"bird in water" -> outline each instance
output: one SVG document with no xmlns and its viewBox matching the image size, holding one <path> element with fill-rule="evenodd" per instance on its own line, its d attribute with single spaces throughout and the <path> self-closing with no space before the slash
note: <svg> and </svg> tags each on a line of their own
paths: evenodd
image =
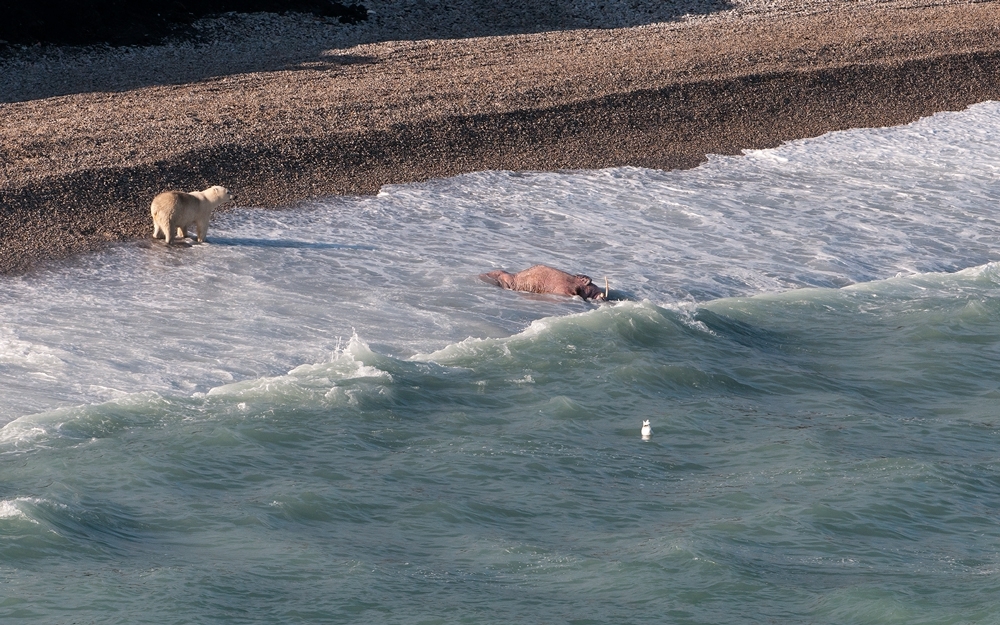
<svg viewBox="0 0 1000 625">
<path fill-rule="evenodd" d="M 642 437 L 645 441 L 650 437 L 652 432 L 649 420 L 644 420 L 642 425 L 641 432 Z"/>
</svg>

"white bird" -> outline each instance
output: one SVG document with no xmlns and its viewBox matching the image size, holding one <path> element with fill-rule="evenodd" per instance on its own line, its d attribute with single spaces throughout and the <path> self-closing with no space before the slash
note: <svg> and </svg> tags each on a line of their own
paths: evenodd
<svg viewBox="0 0 1000 625">
<path fill-rule="evenodd" d="M 648 439 L 652 432 L 649 420 L 644 420 L 642 425 L 641 432 L 643 439 Z"/>
</svg>

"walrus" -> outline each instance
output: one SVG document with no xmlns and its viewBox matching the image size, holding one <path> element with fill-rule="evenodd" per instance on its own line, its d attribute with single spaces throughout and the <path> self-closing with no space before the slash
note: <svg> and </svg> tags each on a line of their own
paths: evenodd
<svg viewBox="0 0 1000 625">
<path fill-rule="evenodd" d="M 584 299 L 605 300 L 609 297 L 607 285 L 602 289 L 593 283 L 591 278 L 585 275 L 579 274 L 574 275 L 545 265 L 535 265 L 525 270 L 512 274 L 499 269 L 479 275 L 480 279 L 505 289 L 545 294 L 553 294 L 569 296 L 578 296 Z"/>
</svg>

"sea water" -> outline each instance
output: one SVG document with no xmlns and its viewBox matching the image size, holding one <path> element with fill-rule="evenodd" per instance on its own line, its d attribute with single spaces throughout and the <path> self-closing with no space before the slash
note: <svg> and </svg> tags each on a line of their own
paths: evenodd
<svg viewBox="0 0 1000 625">
<path fill-rule="evenodd" d="M 216 216 L 206 244 L 166 248 L 160 243 L 128 244 L 0 281 L 0 614 L 2 622 L 91 623 L 1000 623 L 1000 103 L 985 103 L 895 128 L 839 132 L 670 172 L 630 168 L 547 173 L 486 172 L 384 189 L 375 197 L 325 199 L 292 211 L 236 210 Z M 523 269 L 538 262 L 611 282 L 612 304 L 503 291 L 476 278 L 490 268 Z M 644 441 L 639 428 L 648 418 L 653 434 Z"/>
</svg>

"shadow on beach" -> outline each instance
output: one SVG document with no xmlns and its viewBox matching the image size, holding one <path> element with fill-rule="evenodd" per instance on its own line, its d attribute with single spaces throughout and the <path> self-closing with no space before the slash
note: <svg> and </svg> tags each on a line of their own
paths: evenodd
<svg viewBox="0 0 1000 625">
<path fill-rule="evenodd" d="M 376 250 L 374 246 L 301 241 L 281 239 L 237 238 L 227 237 L 213 237 L 207 243 L 218 246 L 276 248 L 295 249 L 340 250 L 363 250 L 367 251 Z"/>
<path fill-rule="evenodd" d="M 17 19 L 5 19 L 0 25 L 0 102 L 14 102 L 95 91 L 121 91 L 155 85 L 182 84 L 237 74 L 297 69 L 335 71 L 338 65 L 375 62 L 373 58 L 345 51 L 353 46 L 391 41 L 412 41 L 526 34 L 560 30 L 621 28 L 675 21 L 685 16 L 704 15 L 734 8 L 730 0 L 609 0 L 600 3 L 577 0 L 541 0 L 537 2 L 506 0 L 406 1 L 369 0 L 338 2 L 327 0 L 194 0 L 183 2 L 183 11 L 168 12 L 157 8 L 174 4 L 101 0 L 85 3 L 62 0 L 41 0 L 19 5 Z M 215 14 L 213 8 L 244 4 L 256 12 Z"/>
</svg>

